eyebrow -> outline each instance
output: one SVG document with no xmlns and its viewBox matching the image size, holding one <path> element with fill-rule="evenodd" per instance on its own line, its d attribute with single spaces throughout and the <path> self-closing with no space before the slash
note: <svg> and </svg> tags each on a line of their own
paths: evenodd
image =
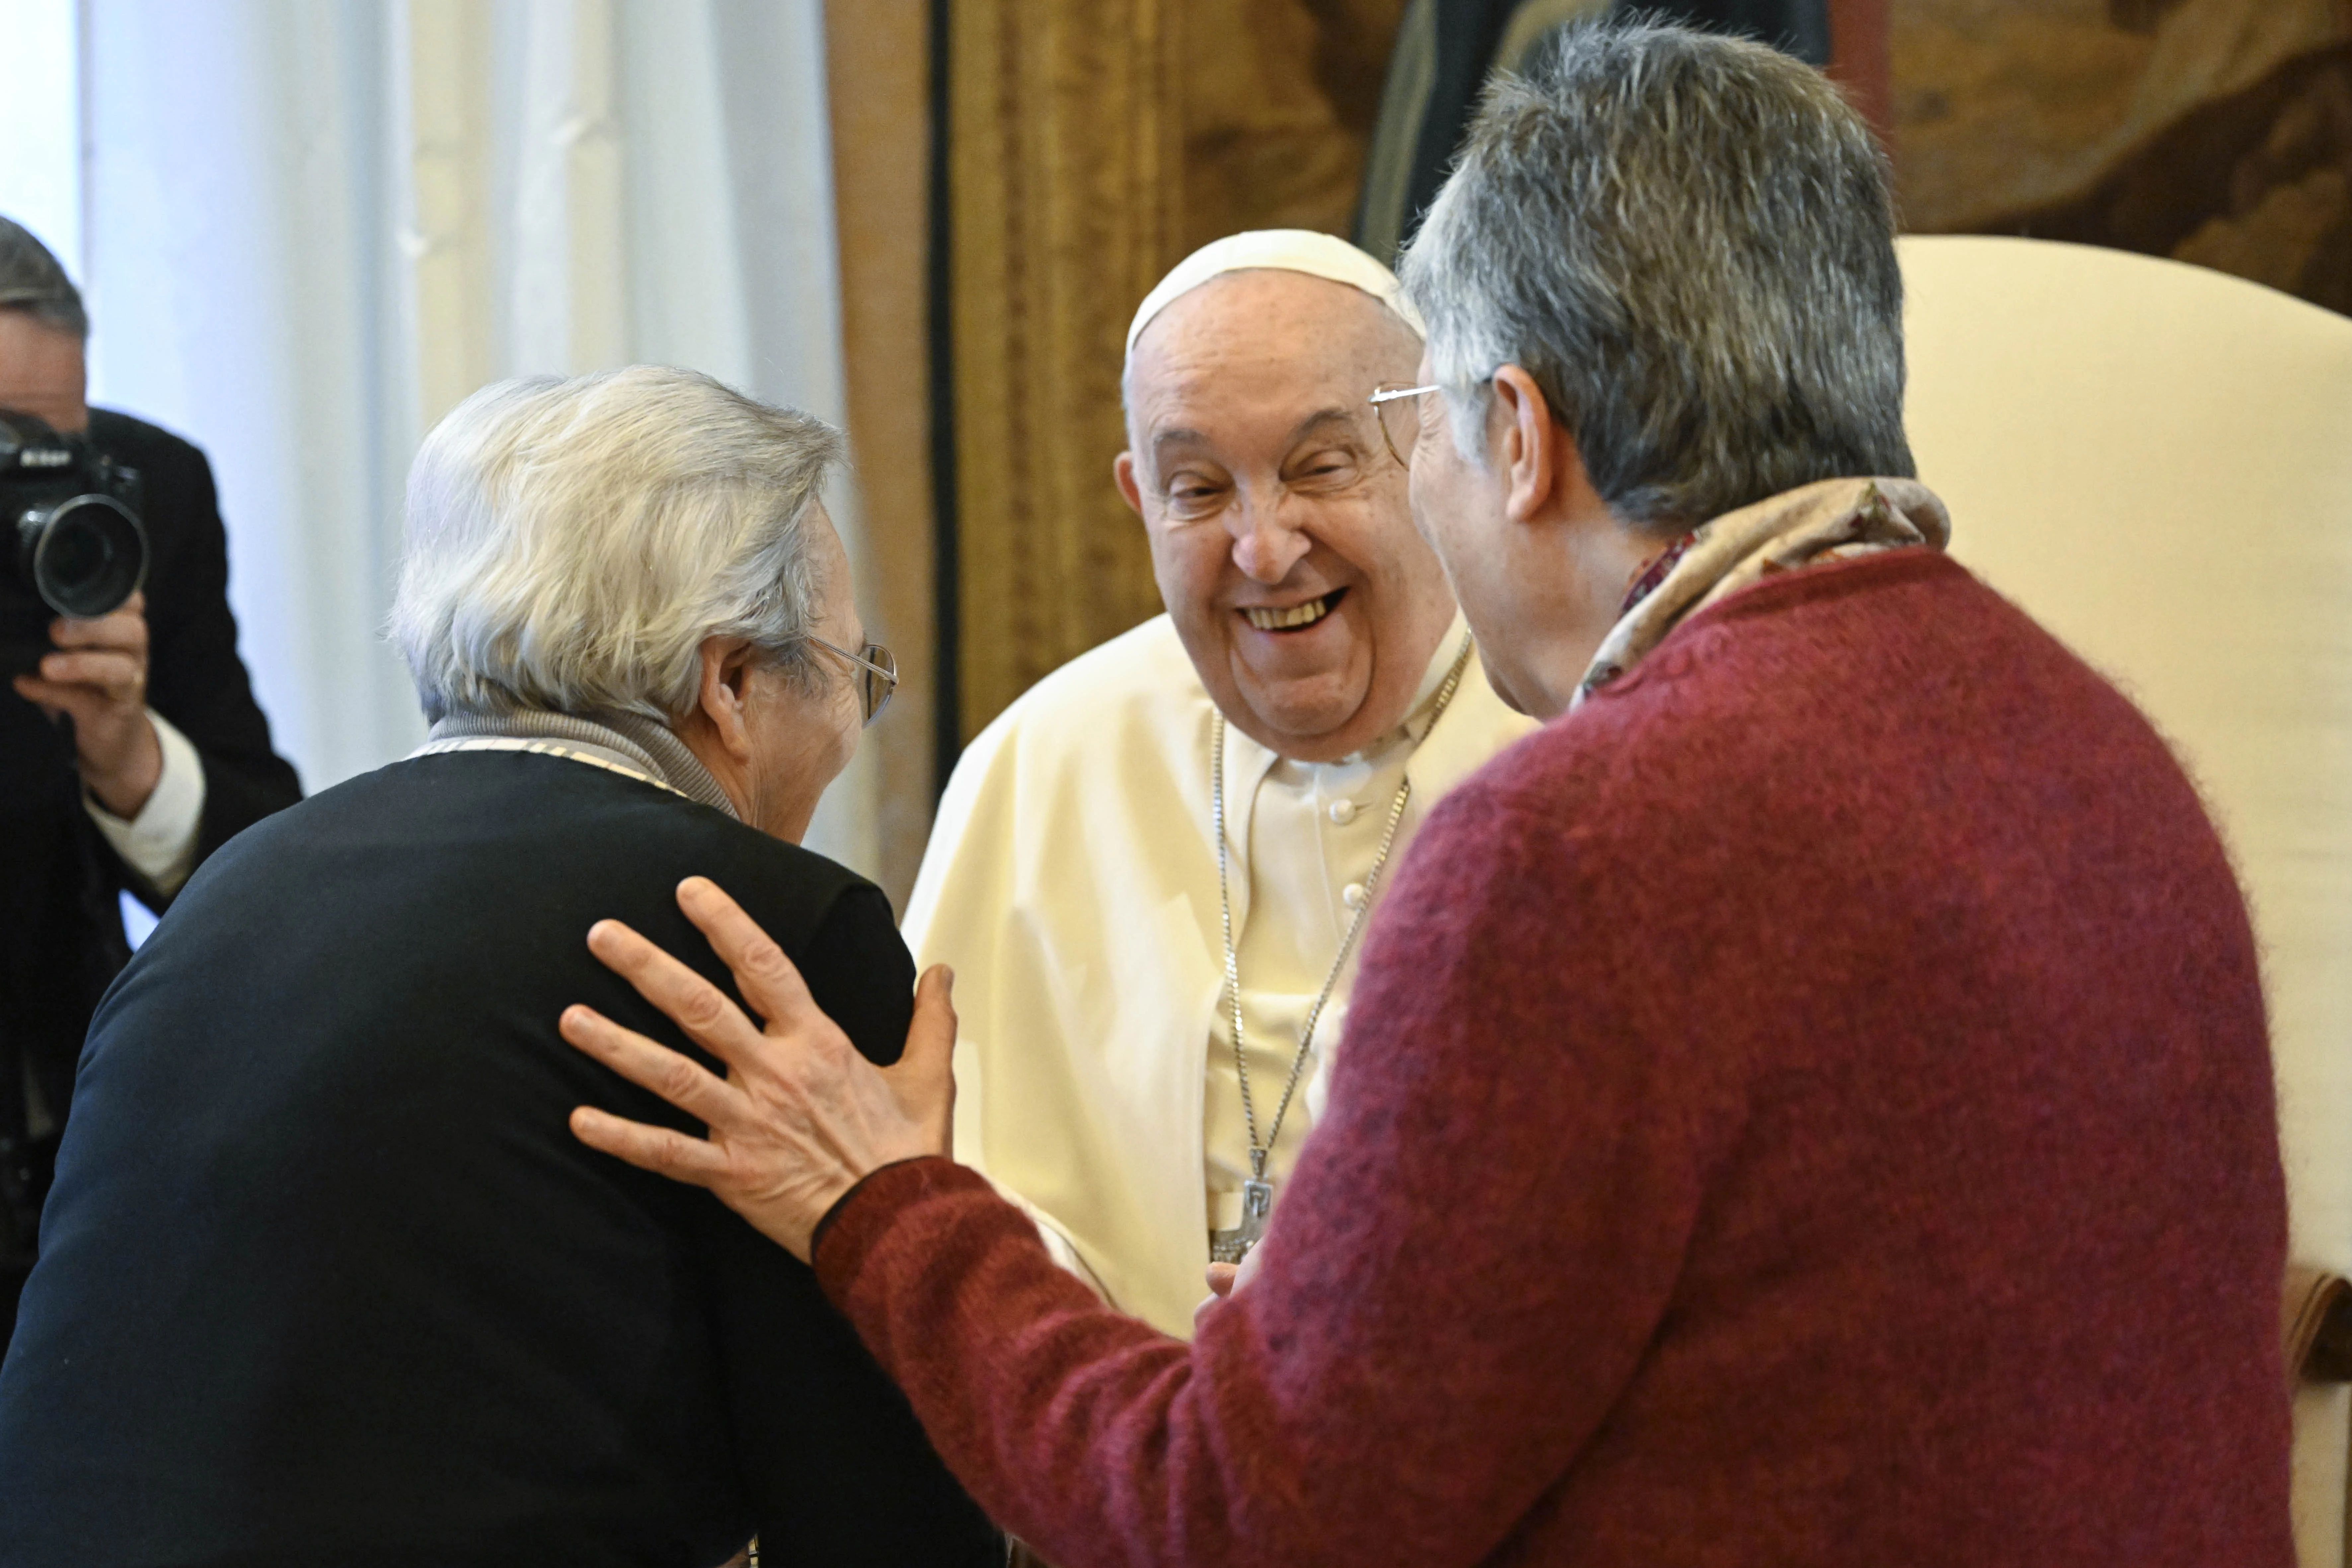
<svg viewBox="0 0 2352 1568">
<path fill-rule="evenodd" d="M 1354 421 L 1349 409 L 1332 405 L 1310 414 L 1294 426 L 1286 438 L 1286 447 L 1294 446 L 1322 427 L 1335 424 L 1353 428 Z M 1172 446 L 1192 444 L 1209 445 L 1209 440 L 1202 433 L 1190 428 L 1176 428 L 1155 433 L 1150 445 L 1155 453 Z"/>
<path fill-rule="evenodd" d="M 1352 433 L 1356 428 L 1356 422 L 1349 410 L 1339 407 L 1328 407 L 1304 418 L 1290 433 L 1287 444 L 1294 445 L 1324 427 L 1335 424 L 1348 427 Z"/>
</svg>

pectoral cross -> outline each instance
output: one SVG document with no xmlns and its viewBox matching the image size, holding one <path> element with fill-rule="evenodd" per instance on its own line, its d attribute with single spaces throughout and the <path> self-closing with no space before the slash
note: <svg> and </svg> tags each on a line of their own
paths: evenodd
<svg viewBox="0 0 2352 1568">
<path fill-rule="evenodd" d="M 1244 1180 L 1242 1190 L 1243 1201 L 1241 1221 L 1235 1227 L 1211 1231 L 1211 1261 L 1238 1265 L 1263 1238 L 1271 1211 L 1274 1190 L 1272 1183 L 1258 1176 Z"/>
</svg>

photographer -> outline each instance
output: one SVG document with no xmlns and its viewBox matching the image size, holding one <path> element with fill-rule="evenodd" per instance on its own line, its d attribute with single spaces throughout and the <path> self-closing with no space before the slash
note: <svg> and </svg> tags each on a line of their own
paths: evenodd
<svg viewBox="0 0 2352 1568">
<path fill-rule="evenodd" d="M 226 598 L 226 541 L 208 462 L 196 447 L 146 423 L 85 405 L 87 319 L 79 291 L 47 247 L 19 225 L 0 217 L 0 416 L 42 421 L 86 454 L 133 469 L 148 552 L 143 588 L 102 616 L 47 621 L 21 546 L 22 496 L 8 492 L 18 475 L 0 475 L 0 510 L 6 513 L 0 594 L 11 635 L 4 655 L 12 692 L 0 696 L 0 1348 L 11 1333 L 85 1032 L 100 994 L 129 957 L 119 898 L 125 889 L 159 913 L 205 856 L 244 827 L 300 798 L 295 770 L 275 752 L 236 647 L 236 625 Z"/>
</svg>

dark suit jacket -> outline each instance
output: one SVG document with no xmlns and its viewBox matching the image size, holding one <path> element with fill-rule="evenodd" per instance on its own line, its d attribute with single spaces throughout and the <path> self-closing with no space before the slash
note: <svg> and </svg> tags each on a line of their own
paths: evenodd
<svg viewBox="0 0 2352 1568">
<path fill-rule="evenodd" d="M 47 1183 L 47 1149 L 26 1146 L 23 1065 L 28 1062 L 49 1105 L 61 1111 L 71 1091 L 73 1067 L 96 1002 L 128 957 L 118 900 L 126 887 L 159 911 L 167 901 L 121 862 L 80 807 L 71 736 L 0 682 L 0 1345 L 5 1345 L 16 1292 L 31 1246 L 30 1216 Z M 272 751 L 269 732 L 236 651 L 236 626 L 227 602 L 226 539 L 209 466 L 200 449 L 163 430 L 116 412 L 92 410 L 91 444 L 141 470 L 151 560 L 145 588 L 151 638 L 150 705 L 188 737 L 200 755 L 207 784 L 197 852 L 206 856 L 244 827 L 300 798 L 294 769 Z"/>
<path fill-rule="evenodd" d="M 718 1564 L 757 1531 L 769 1563 L 991 1565 L 1002 1560 L 995 1534 L 943 1468 L 903 1401 L 799 1264 L 702 1192 L 646 1174 L 576 1142 L 565 1119 L 582 1102 L 679 1127 L 692 1124 L 560 1040 L 557 1017 L 580 1001 L 684 1049 L 681 1035 L 586 952 L 589 926 L 617 916 L 724 984 L 726 972 L 674 904 L 688 874 L 717 878 L 799 963 L 816 998 L 871 1058 L 894 1058 L 909 1019 L 912 965 L 880 891 L 834 864 L 648 784 L 557 756 L 469 752 L 401 762 L 326 792 L 244 833 L 201 868 L 110 994 L 92 1026 L 35 1268 L 0 1383 L 0 1568 L 160 1564 Z"/>
</svg>

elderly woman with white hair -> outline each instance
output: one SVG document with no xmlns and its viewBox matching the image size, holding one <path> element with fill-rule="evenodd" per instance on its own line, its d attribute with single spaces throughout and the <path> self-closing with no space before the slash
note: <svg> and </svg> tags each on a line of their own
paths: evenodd
<svg viewBox="0 0 2352 1568">
<path fill-rule="evenodd" d="M 339 786 L 229 844 L 190 884 L 94 1020 L 37 1263 L 0 1385 L 0 1563 L 710 1564 L 757 1537 L 766 1561 L 938 1565 L 1001 1562 L 1000 1542 L 809 1274 L 718 1205 L 582 1149 L 564 1124 L 582 1100 L 645 1118 L 661 1103 L 578 1056 L 556 1032 L 565 1005 L 581 1000 L 663 1031 L 583 944 L 594 918 L 615 913 L 685 949 L 695 940 L 673 900 L 683 878 L 723 872 L 868 1055 L 894 1058 L 908 1026 L 914 971 L 880 891 L 795 842 L 891 684 L 889 656 L 863 639 L 841 546 L 817 496 L 839 440 L 815 418 L 760 405 L 691 373 L 640 367 L 590 378 L 507 382 L 469 398 L 429 436 L 410 479 L 408 548 L 393 627 L 435 728 L 415 756 Z"/>
</svg>

